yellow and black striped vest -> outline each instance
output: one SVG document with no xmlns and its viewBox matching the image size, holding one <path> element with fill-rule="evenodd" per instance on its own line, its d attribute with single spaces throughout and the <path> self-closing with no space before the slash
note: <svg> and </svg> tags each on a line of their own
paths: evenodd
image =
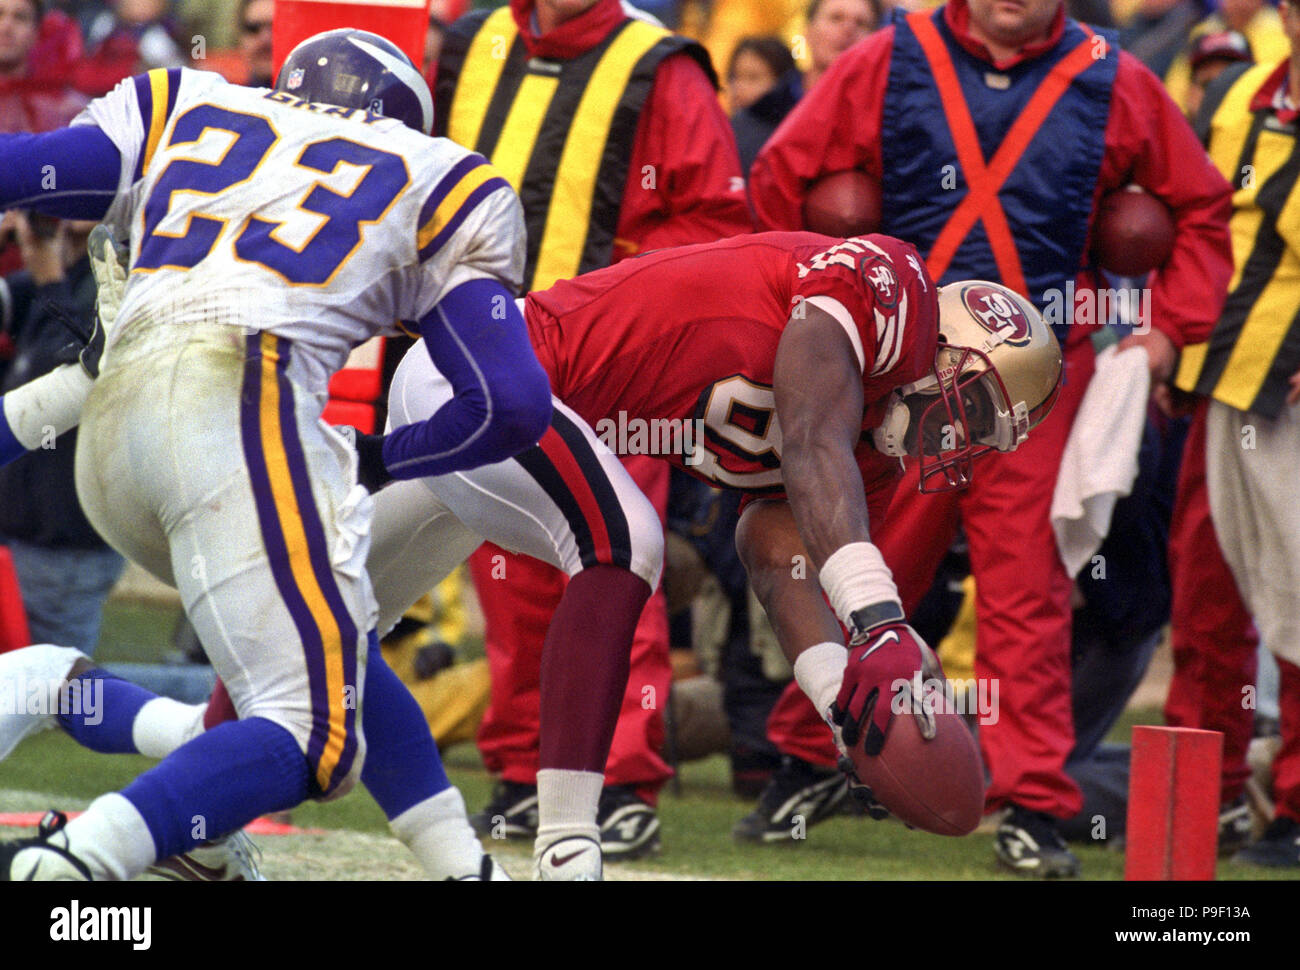
<svg viewBox="0 0 1300 970">
<path fill-rule="evenodd" d="M 1181 389 L 1206 394 L 1229 406 L 1269 418 L 1277 417 L 1284 405 L 1289 377 L 1300 369 L 1300 191 L 1300 145 L 1295 124 L 1281 124 L 1271 109 L 1252 111 L 1249 104 L 1263 83 L 1278 67 L 1274 64 L 1251 67 L 1229 86 L 1217 108 L 1212 105 L 1207 145 L 1216 166 L 1233 187 L 1233 212 L 1230 222 L 1235 267 L 1223 313 L 1207 343 L 1185 347 L 1175 382 Z"/>
<path fill-rule="evenodd" d="M 556 281 L 609 265 L 639 117 L 651 89 L 657 66 L 669 55 L 684 50 L 697 59 L 716 87 L 716 78 L 705 50 L 694 42 L 639 20 L 627 19 L 590 50 L 561 62 L 529 57 L 508 5 L 491 12 L 474 12 L 458 20 L 447 33 L 439 60 L 435 96 L 435 132 L 487 157 L 521 195 L 528 237 L 525 289 L 544 289 Z"/>
</svg>

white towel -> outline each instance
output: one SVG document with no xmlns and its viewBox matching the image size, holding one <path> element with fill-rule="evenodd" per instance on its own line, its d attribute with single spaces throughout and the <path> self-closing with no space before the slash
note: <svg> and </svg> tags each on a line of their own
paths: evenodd
<svg viewBox="0 0 1300 970">
<path fill-rule="evenodd" d="M 1148 354 L 1137 346 L 1120 353 L 1112 345 L 1097 355 L 1095 371 L 1074 422 L 1063 455 L 1051 507 L 1050 516 L 1062 562 L 1071 578 L 1091 560 L 1107 535 L 1116 500 L 1129 494 L 1138 471 L 1137 459 L 1146 418 L 1150 383 Z"/>
</svg>

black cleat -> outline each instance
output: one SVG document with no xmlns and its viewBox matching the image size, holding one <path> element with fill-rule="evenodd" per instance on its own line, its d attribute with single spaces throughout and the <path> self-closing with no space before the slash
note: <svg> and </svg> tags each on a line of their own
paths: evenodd
<svg viewBox="0 0 1300 970">
<path fill-rule="evenodd" d="M 737 822 L 732 831 L 733 837 L 740 841 L 767 843 L 794 841 L 803 838 L 807 828 L 838 813 L 847 802 L 848 779 L 840 770 L 820 768 L 792 756 L 785 756 L 780 767 L 762 794 L 754 811 Z"/>
<path fill-rule="evenodd" d="M 537 834 L 538 820 L 538 796 L 536 786 L 506 781 L 498 783 L 488 804 L 482 811 L 469 816 L 469 822 L 479 836 L 511 840 L 533 840 Z"/>
<path fill-rule="evenodd" d="M 1079 860 L 1067 847 L 1059 832 L 1057 820 L 1052 816 L 1032 811 L 1012 804 L 1012 810 L 1000 824 L 996 834 L 995 852 L 999 861 L 1019 874 L 1039 878 L 1072 878 L 1079 875 L 1080 867 Z"/>
<path fill-rule="evenodd" d="M 1229 857 L 1249 845 L 1252 837 L 1252 818 L 1245 794 L 1243 794 L 1235 800 L 1222 805 L 1219 813 L 1217 837 L 1218 853 L 1219 857 Z"/>
<path fill-rule="evenodd" d="M 600 829 L 601 849 L 605 860 L 613 862 L 638 858 L 660 850 L 659 822 L 655 809 L 636 795 L 630 788 L 622 786 L 609 786 L 602 790 L 598 808 L 597 823 Z"/>
</svg>

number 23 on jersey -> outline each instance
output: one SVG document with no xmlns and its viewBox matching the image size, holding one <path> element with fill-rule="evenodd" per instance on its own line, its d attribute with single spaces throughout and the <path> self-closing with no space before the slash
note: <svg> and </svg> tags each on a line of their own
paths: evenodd
<svg viewBox="0 0 1300 970">
<path fill-rule="evenodd" d="M 276 237 L 283 224 L 251 215 L 233 238 L 235 258 L 263 266 L 293 285 L 327 285 L 361 243 L 363 225 L 380 221 L 409 183 L 409 174 L 403 157 L 341 137 L 331 137 L 307 143 L 294 163 L 297 167 L 322 174 L 297 200 L 296 209 L 325 218 L 302 246 L 293 246 Z M 229 133 L 234 139 L 216 162 L 177 157 L 168 163 L 144 204 L 142 244 L 134 269 L 148 271 L 164 268 L 193 268 L 215 248 L 228 221 L 197 209 L 191 212 L 181 233 L 162 232 L 160 225 L 176 203 L 176 194 L 216 195 L 252 180 L 279 137 L 267 117 L 231 110 L 211 104 L 200 104 L 181 114 L 174 126 L 166 147 L 195 145 L 212 129 Z M 330 189 L 322 180 L 336 173 L 343 163 L 364 170 L 351 191 L 345 194 Z"/>
</svg>

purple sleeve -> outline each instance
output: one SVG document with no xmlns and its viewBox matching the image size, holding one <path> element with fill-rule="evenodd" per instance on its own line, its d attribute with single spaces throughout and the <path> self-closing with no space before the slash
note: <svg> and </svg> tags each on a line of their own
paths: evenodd
<svg viewBox="0 0 1300 970">
<path fill-rule="evenodd" d="M 117 195 L 121 168 L 121 158 L 118 148 L 102 130 L 92 125 L 78 125 L 40 134 L 0 134 L 0 209 L 28 209 L 59 218 L 98 220 L 103 218 Z"/>
<path fill-rule="evenodd" d="M 437 369 L 450 380 L 455 396 L 425 421 L 397 428 L 383 438 L 383 465 L 394 478 L 412 478 L 441 475 L 503 461 L 536 444 L 549 425 L 551 411 L 550 382 L 531 348 L 525 324 L 511 293 L 497 280 L 480 278 L 453 289 L 420 323 L 423 340 Z"/>
</svg>

